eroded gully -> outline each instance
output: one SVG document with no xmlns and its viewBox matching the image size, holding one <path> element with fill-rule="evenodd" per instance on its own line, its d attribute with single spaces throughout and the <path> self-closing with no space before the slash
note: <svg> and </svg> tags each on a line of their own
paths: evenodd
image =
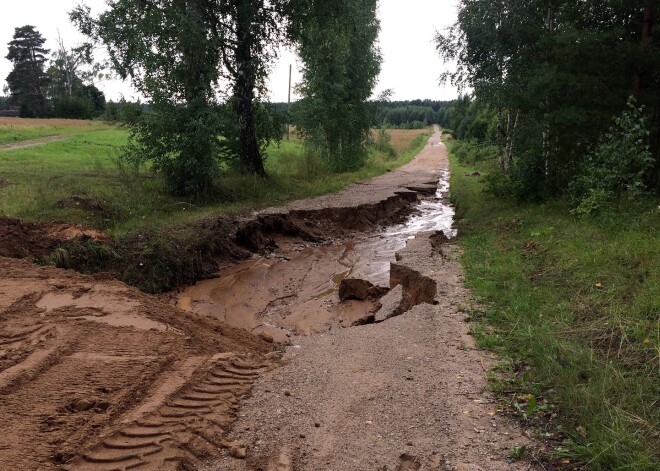
<svg viewBox="0 0 660 471">
<path fill-rule="evenodd" d="M 227 268 L 215 278 L 202 281 L 178 294 L 178 306 L 185 310 L 216 318 L 229 324 L 282 343 L 297 335 L 309 335 L 326 331 L 336 327 L 347 327 L 372 322 L 380 306 L 379 299 L 398 283 L 390 274 L 390 264 L 396 262 L 396 253 L 420 233 L 441 233 L 448 238 L 454 237 L 453 221 L 454 211 L 449 202 L 449 170 L 443 168 L 434 195 L 420 195 L 418 201 L 412 204 L 410 215 L 401 223 L 382 227 L 368 233 L 354 233 L 347 237 L 329 238 L 321 242 L 306 242 L 298 238 L 275 235 L 276 250 L 266 255 L 259 255 Z M 437 141 L 430 143 L 431 148 L 443 145 Z M 416 300 L 409 300 L 408 305 L 416 304 Z"/>
</svg>

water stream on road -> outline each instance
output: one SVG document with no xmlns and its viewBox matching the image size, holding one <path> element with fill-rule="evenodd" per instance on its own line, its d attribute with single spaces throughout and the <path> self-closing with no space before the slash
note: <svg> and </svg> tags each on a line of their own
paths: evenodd
<svg viewBox="0 0 660 471">
<path fill-rule="evenodd" d="M 369 301 L 339 301 L 338 286 L 345 278 L 361 278 L 375 285 L 389 288 L 390 263 L 395 261 L 395 253 L 405 247 L 408 240 L 423 232 L 442 231 L 449 237 L 456 236 L 453 227 L 454 209 L 449 203 L 449 170 L 442 172 L 435 197 L 423 199 L 417 203 L 411 215 L 404 223 L 391 226 L 370 235 L 358 237 L 354 240 L 317 245 L 305 243 L 297 239 L 281 238 L 276 241 L 280 249 L 267 256 L 257 256 L 228 268 L 217 278 L 202 281 L 182 292 L 178 297 L 178 306 L 182 309 L 217 318 L 233 326 L 268 335 L 276 341 L 284 341 L 292 335 L 308 335 L 340 326 L 350 326 L 369 316 L 375 305 Z"/>
</svg>

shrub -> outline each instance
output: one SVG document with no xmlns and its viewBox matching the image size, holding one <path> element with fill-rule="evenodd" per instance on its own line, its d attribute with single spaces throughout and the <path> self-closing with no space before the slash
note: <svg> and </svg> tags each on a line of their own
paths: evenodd
<svg viewBox="0 0 660 471">
<path fill-rule="evenodd" d="M 580 173 L 572 181 L 569 187 L 574 206 L 573 213 L 582 215 L 598 213 L 613 204 L 618 209 L 621 199 L 625 195 L 635 199 L 645 193 L 644 176 L 654 163 L 648 142 L 650 133 L 647 121 L 644 115 L 644 107 L 637 107 L 635 97 L 630 97 L 625 111 L 618 117 L 614 118 L 614 123 L 602 137 L 596 148 L 590 153 L 582 166 Z"/>
<path fill-rule="evenodd" d="M 383 126 L 379 131 L 376 139 L 374 145 L 376 150 L 383 153 L 391 158 L 395 158 L 397 155 L 396 149 L 392 146 L 391 141 L 391 136 L 387 132 L 386 128 Z"/>
</svg>

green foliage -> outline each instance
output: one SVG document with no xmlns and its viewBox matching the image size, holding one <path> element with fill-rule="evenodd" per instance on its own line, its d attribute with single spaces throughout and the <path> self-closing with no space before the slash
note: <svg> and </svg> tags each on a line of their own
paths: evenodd
<svg viewBox="0 0 660 471">
<path fill-rule="evenodd" d="M 303 63 L 303 77 L 299 89 L 303 97 L 295 106 L 297 129 L 311 152 L 319 154 L 336 171 L 348 171 L 360 168 L 368 157 L 367 146 L 370 140 L 370 129 L 374 120 L 373 105 L 367 102 L 372 94 L 380 68 L 381 58 L 376 44 L 379 28 L 376 12 L 377 1 L 373 0 L 343 0 L 334 2 L 304 2 L 291 27 L 292 35 L 297 41 L 299 54 Z"/>
<path fill-rule="evenodd" d="M 375 123 L 387 123 L 388 127 L 404 129 L 421 129 L 433 124 L 438 124 L 442 126 L 447 126 L 449 122 L 449 118 L 448 111 L 454 102 L 447 102 L 427 100 L 413 100 L 411 101 L 381 101 L 377 102 L 377 110 Z"/>
<path fill-rule="evenodd" d="M 451 193 L 458 210 L 460 242 L 464 250 L 463 260 L 469 285 L 480 308 L 469 315 L 477 326 L 472 329 L 480 346 L 494 350 L 506 366 L 494 374 L 493 386 L 518 415 L 542 435 L 561 435 L 565 440 L 548 443 L 551 459 L 568 457 L 585 469 L 601 471 L 628 469 L 642 471 L 657 470 L 660 462 L 656 431 L 660 428 L 660 410 L 655 406 L 660 393 L 660 335 L 657 328 L 660 309 L 660 201 L 627 202 L 619 208 L 616 219 L 577 218 L 568 211 L 565 202 L 552 200 L 543 204 L 519 203 L 509 198 L 494 198 L 484 192 L 484 178 L 474 178 L 475 169 L 484 174 L 497 168 L 494 161 L 477 162 L 474 167 L 463 165 L 452 155 Z M 514 450 L 512 458 L 523 454 Z"/>
<path fill-rule="evenodd" d="M 378 132 L 378 135 L 374 143 L 375 151 L 381 152 L 392 158 L 396 157 L 397 153 L 395 148 L 391 145 L 391 137 L 388 133 L 386 128 L 382 127 Z"/>
<path fill-rule="evenodd" d="M 580 173 L 571 183 L 571 192 L 573 196 L 575 214 L 593 214 L 614 206 L 618 209 L 621 199 L 625 195 L 632 199 L 636 199 L 646 193 L 644 178 L 652 167 L 654 160 L 649 149 L 648 141 L 650 133 L 643 107 L 637 107 L 635 98 L 631 97 L 628 103 L 628 109 L 614 119 L 614 123 L 601 139 L 600 143 L 589 155 L 583 165 Z"/>
<path fill-rule="evenodd" d="M 91 18 L 89 8 L 79 7 L 70 15 L 82 32 L 106 45 L 114 68 L 124 78 L 130 76 L 134 86 L 152 100 L 153 112 L 132 117 L 124 121 L 131 129 L 131 138 L 124 157 L 138 165 L 145 162 L 153 162 L 153 169 L 162 173 L 170 191 L 180 195 L 199 195 L 210 189 L 218 170 L 220 121 L 214 112 L 214 86 L 219 78 L 220 40 L 218 36 L 208 37 L 207 33 L 215 27 L 215 21 L 205 2 L 161 4 L 139 4 L 132 0 L 120 0 L 97 18 Z"/>
<path fill-rule="evenodd" d="M 46 41 L 33 26 L 27 25 L 16 29 L 12 40 L 8 45 L 7 59 L 13 62 L 13 68 L 6 79 L 11 95 L 12 102 L 20 108 L 21 117 L 46 117 L 46 100 L 44 92 L 49 80 L 44 71 L 46 56 L 50 51 L 42 47 Z"/>
<path fill-rule="evenodd" d="M 284 31 L 279 26 L 283 12 L 282 5 L 270 2 L 194 0 L 187 2 L 116 0 L 110 8 L 95 19 L 86 7 L 78 7 L 71 14 L 72 19 L 83 33 L 106 46 L 112 67 L 123 78 L 130 77 L 134 86 L 148 98 L 152 106 L 149 112 L 133 120 L 123 120 L 132 129 L 131 140 L 126 156 L 135 163 L 151 162 L 155 170 L 163 175 L 170 191 L 180 195 L 202 196 L 211 189 L 220 167 L 228 161 L 238 162 L 244 172 L 265 175 L 261 151 L 272 133 L 264 132 L 256 111 L 255 94 L 264 88 L 267 68 L 273 49 L 284 37 Z M 218 94 L 224 90 L 231 98 L 224 110 L 232 110 L 233 114 L 220 113 Z"/>
<path fill-rule="evenodd" d="M 657 2 L 620 1 L 582 2 L 536 0 L 532 1 L 510 0 L 495 2 L 484 0 L 462 0 L 459 4 L 458 20 L 454 27 L 436 37 L 437 50 L 445 60 L 459 63 L 456 71 L 445 74 L 444 78 L 459 86 L 473 90 L 475 101 L 464 97 L 457 102 L 451 114 L 450 125 L 460 140 L 470 138 L 499 145 L 502 149 L 500 166 L 511 182 L 511 192 L 522 198 L 543 199 L 563 193 L 582 166 L 583 161 L 608 128 L 612 118 L 625 110 L 627 98 L 633 93 L 647 109 L 650 151 L 654 158 L 655 169 L 645 174 L 644 185 L 660 189 L 660 108 L 660 36 L 652 18 L 658 14 Z"/>
<path fill-rule="evenodd" d="M 46 93 L 51 102 L 50 117 L 72 119 L 91 119 L 102 114 L 105 109 L 105 96 L 96 86 L 91 83 L 95 76 L 100 71 L 101 65 L 93 63 L 90 51 L 84 47 L 75 48 L 70 50 L 65 47 L 63 41 L 59 38 L 58 49 L 54 54 L 47 72 L 49 81 Z M 82 69 L 83 64 L 90 67 L 86 70 Z"/>
<path fill-rule="evenodd" d="M 221 140 L 217 137 L 209 141 L 209 136 L 220 136 L 221 124 L 218 114 L 210 107 L 203 111 L 192 107 L 174 106 L 163 103 L 154 106 L 153 112 L 144 113 L 135 123 L 131 124 L 131 132 L 128 145 L 122 157 L 137 167 L 149 161 L 153 169 L 163 175 L 168 189 L 171 193 L 179 195 L 202 195 L 211 189 L 213 182 L 219 171 L 218 157 L 222 151 Z"/>
<path fill-rule="evenodd" d="M 462 164 L 474 165 L 476 163 L 496 159 L 498 154 L 498 150 L 496 146 L 480 144 L 475 141 L 454 141 L 450 146 L 451 151 L 453 152 Z"/>
<path fill-rule="evenodd" d="M 93 102 L 89 98 L 81 97 L 76 97 L 72 98 L 58 98 L 53 100 L 51 104 L 52 108 L 49 113 L 50 117 L 56 118 L 73 119 L 91 119 L 99 115 L 99 110 L 96 109 Z"/>
</svg>

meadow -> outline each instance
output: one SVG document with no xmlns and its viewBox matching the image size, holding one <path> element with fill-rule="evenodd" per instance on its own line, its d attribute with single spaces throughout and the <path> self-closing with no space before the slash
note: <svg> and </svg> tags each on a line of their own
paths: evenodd
<svg viewBox="0 0 660 471">
<path fill-rule="evenodd" d="M 218 177 L 213 191 L 200 200 L 189 200 L 173 197 L 165 192 L 161 180 L 147 168 L 135 168 L 124 163 L 120 157 L 129 135 L 125 129 L 100 122 L 64 120 L 33 120 L 6 118 L 0 121 L 0 152 L 0 214 L 35 221 L 51 221 L 81 224 L 103 230 L 113 235 L 125 234 L 135 228 L 182 224 L 213 215 L 242 213 L 292 200 L 339 190 L 352 182 L 374 176 L 406 163 L 424 146 L 430 130 L 391 130 L 391 143 L 396 150 L 395 157 L 372 150 L 365 166 L 358 171 L 338 174 L 329 171 L 320 159 L 308 154 L 300 143 L 294 139 L 273 144 L 267 149 L 266 165 L 269 176 L 267 180 L 227 171 Z M 31 147 L 11 148 L 45 138 L 54 138 L 59 140 Z"/>
</svg>

